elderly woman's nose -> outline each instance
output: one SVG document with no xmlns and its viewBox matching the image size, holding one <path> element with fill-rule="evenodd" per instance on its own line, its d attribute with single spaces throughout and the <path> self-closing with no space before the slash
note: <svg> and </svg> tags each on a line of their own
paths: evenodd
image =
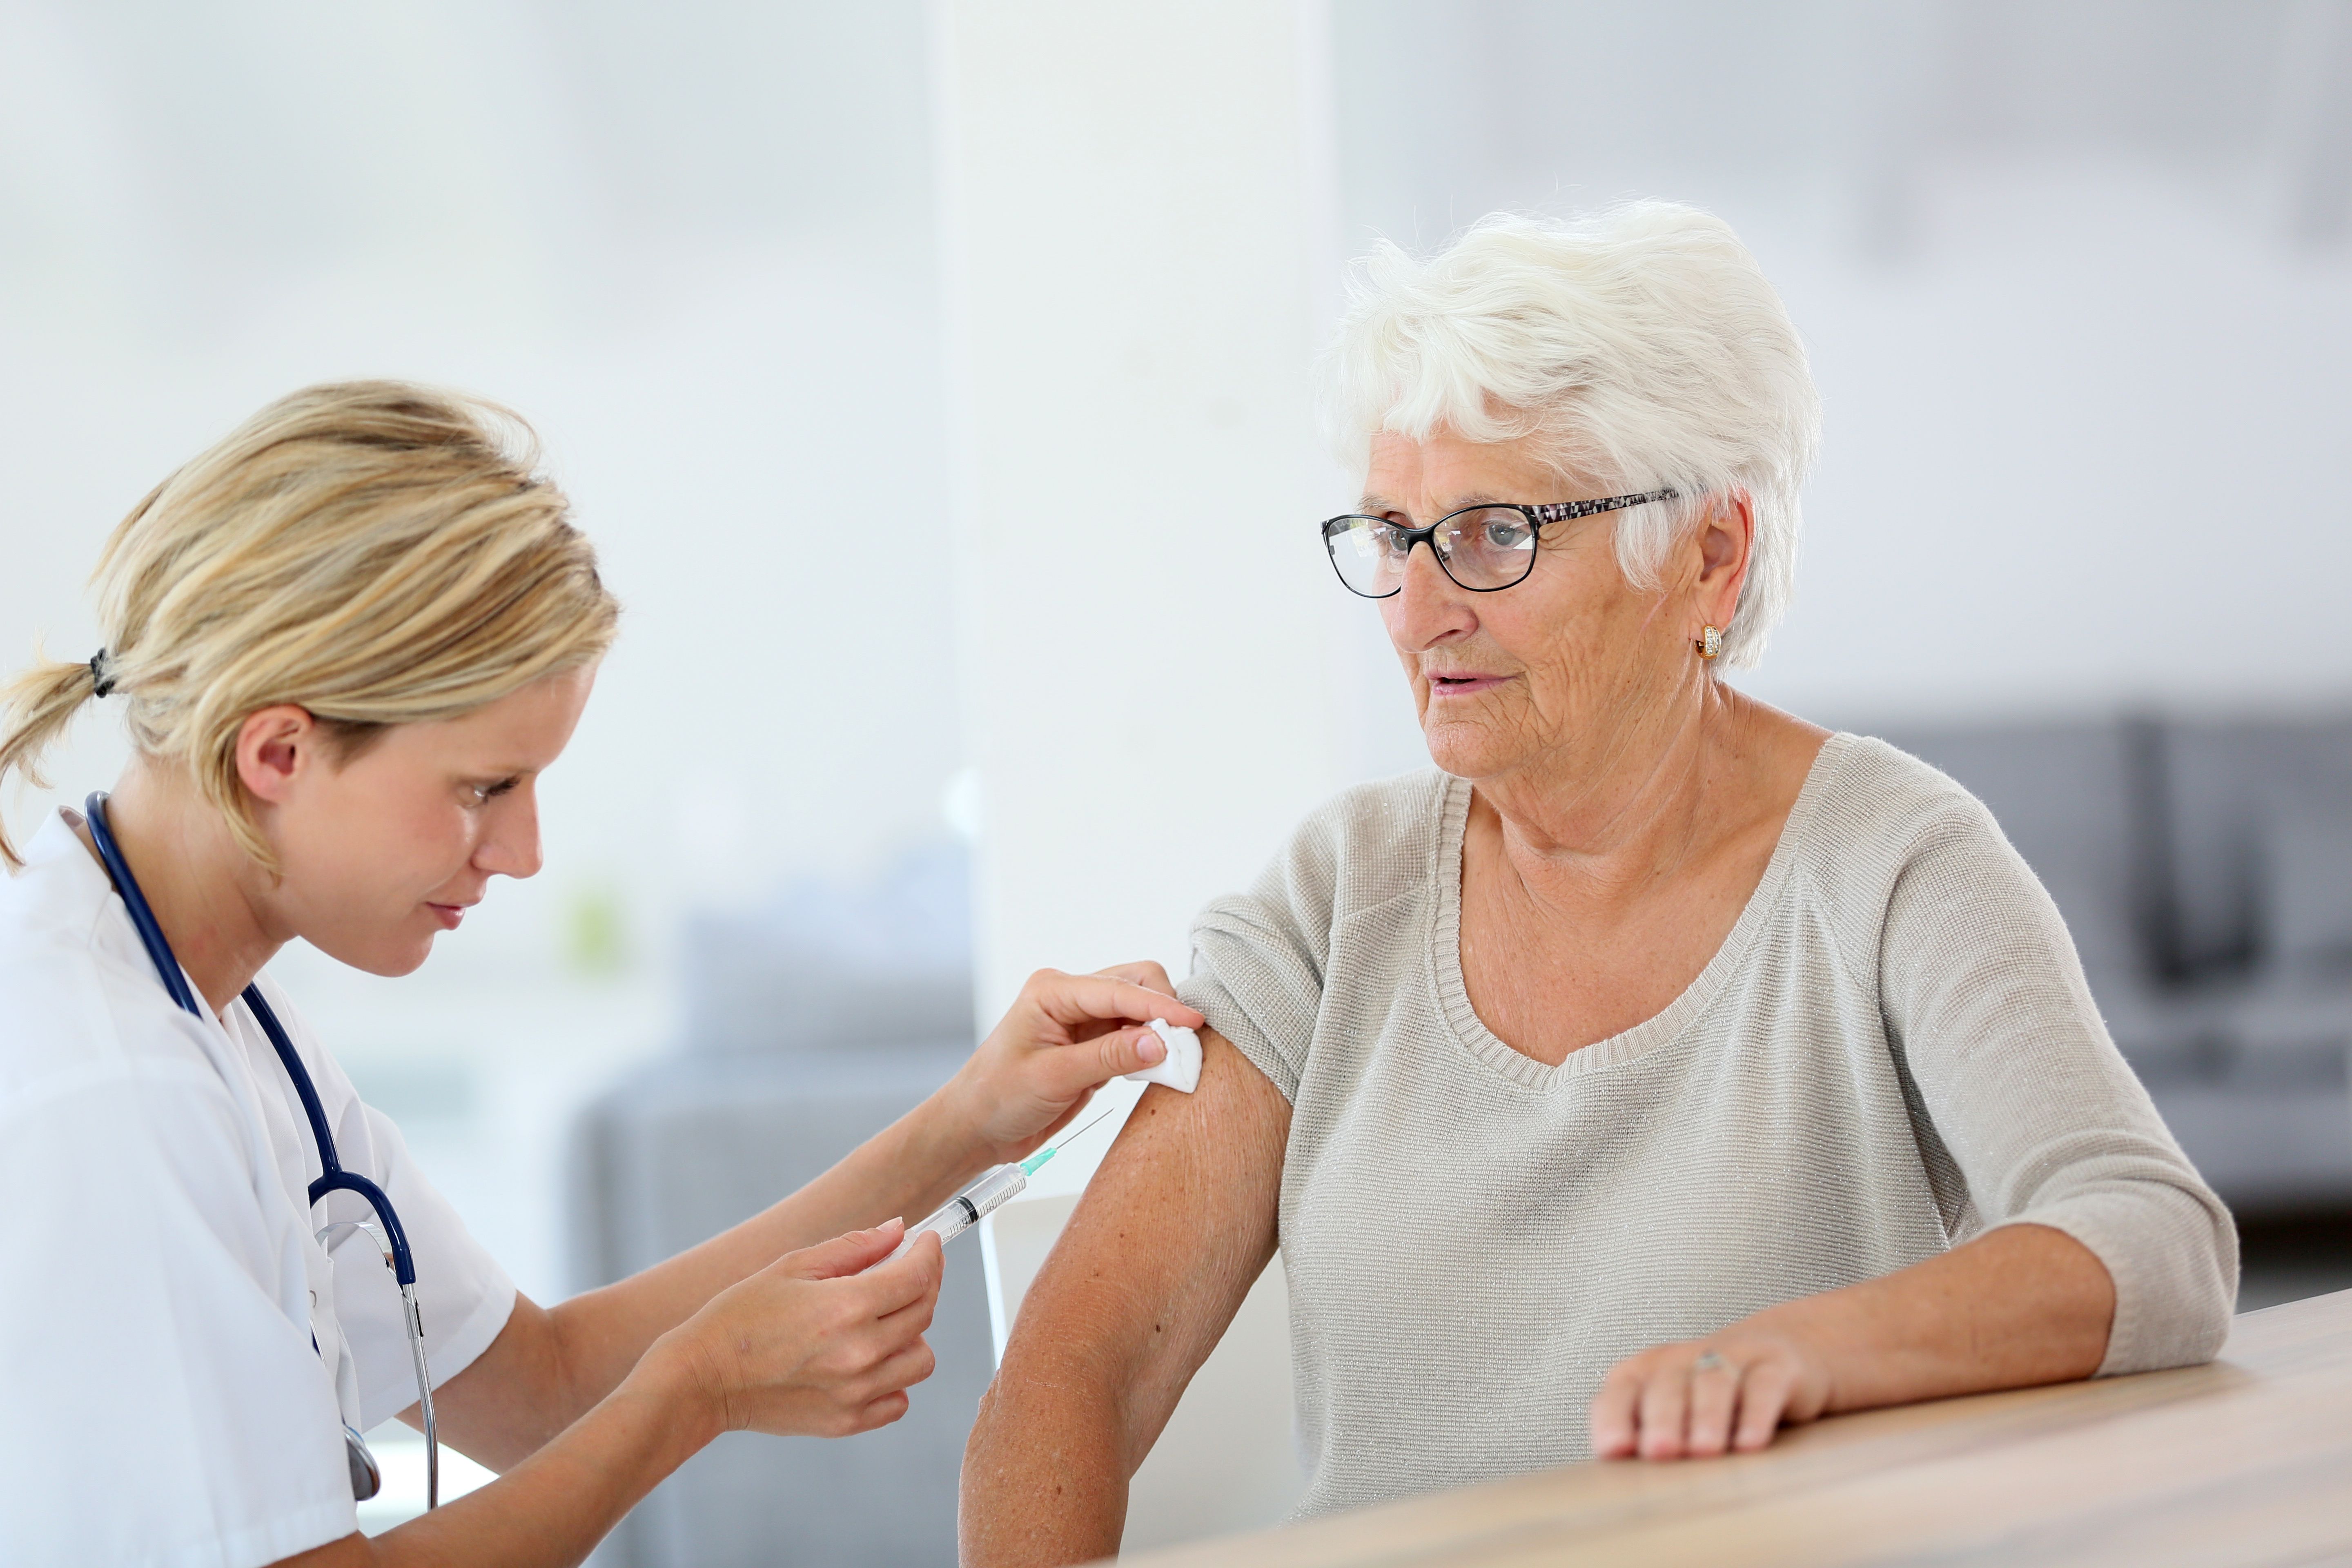
<svg viewBox="0 0 2352 1568">
<path fill-rule="evenodd" d="M 1381 603 L 1391 637 L 1402 646 L 1424 647 L 1453 635 L 1465 635 L 1477 626 L 1468 594 L 1449 579 L 1437 561 L 1433 548 L 1416 546 L 1407 557 L 1398 592 Z"/>
</svg>

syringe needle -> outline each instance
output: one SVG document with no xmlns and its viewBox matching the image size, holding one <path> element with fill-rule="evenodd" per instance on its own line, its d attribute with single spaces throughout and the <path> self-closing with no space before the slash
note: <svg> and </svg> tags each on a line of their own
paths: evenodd
<svg viewBox="0 0 2352 1568">
<path fill-rule="evenodd" d="M 1035 1171 L 1065 1147 L 1117 1112 L 1119 1107 L 1110 1106 L 1075 1131 L 1068 1133 L 1021 1163 L 1024 1171 L 1034 1174 Z"/>
</svg>

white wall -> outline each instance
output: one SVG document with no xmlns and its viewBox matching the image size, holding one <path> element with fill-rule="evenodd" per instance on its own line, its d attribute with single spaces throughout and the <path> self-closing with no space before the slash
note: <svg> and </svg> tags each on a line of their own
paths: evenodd
<svg viewBox="0 0 2352 1568">
<path fill-rule="evenodd" d="M 1342 782 L 1346 749 L 1330 677 L 1339 594 L 1311 526 L 1332 487 L 1310 422 L 1307 374 L 1318 331 L 1317 281 L 1328 276 L 1329 166 L 1320 160 L 1318 15 L 1288 0 L 1222 0 L 1180 7 L 1097 5 L 1090 0 L 1004 0 L 937 7 L 947 279 L 965 732 L 982 785 L 979 893 L 980 1012 L 991 1017 L 1034 967 L 1087 968 L 1143 956 L 1186 972 L 1186 923 L 1202 902 L 1251 879 L 1306 811 Z M 1137 1484 L 1130 1544 L 1271 1522 L 1292 1494 L 1286 1341 L 1278 1311 L 1221 1346 Z M 1046 1171 L 1063 1184 L 1091 1169 L 1107 1138 L 1099 1133 Z"/>
<path fill-rule="evenodd" d="M 982 788 L 981 1013 L 991 1016 L 1035 966 L 1087 967 L 1148 954 L 1181 964 L 1186 920 L 1201 901 L 1250 876 L 1338 777 L 1325 664 L 1328 571 L 1310 526 L 1329 487 L 1309 415 L 1318 194 L 1306 167 L 1297 6 L 1255 0 L 1170 10 L 1022 2 L 941 7 L 943 143 L 964 725 Z"/>
</svg>

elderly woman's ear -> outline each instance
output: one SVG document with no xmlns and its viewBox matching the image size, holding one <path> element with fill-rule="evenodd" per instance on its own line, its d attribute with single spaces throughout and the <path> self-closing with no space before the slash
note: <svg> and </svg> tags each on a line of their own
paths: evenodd
<svg viewBox="0 0 2352 1568">
<path fill-rule="evenodd" d="M 1705 627 L 1727 630 L 1738 609 L 1754 547 L 1755 521 L 1752 501 L 1745 492 L 1734 491 L 1727 495 L 1708 497 L 1706 510 L 1692 533 L 1690 547 L 1692 606 L 1700 624 L 1688 628 L 1694 643 L 1702 640 Z"/>
</svg>

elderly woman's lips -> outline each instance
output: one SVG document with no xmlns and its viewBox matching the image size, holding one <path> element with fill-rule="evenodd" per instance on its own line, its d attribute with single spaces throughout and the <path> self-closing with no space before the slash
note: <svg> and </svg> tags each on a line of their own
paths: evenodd
<svg viewBox="0 0 2352 1568">
<path fill-rule="evenodd" d="M 1427 678 L 1433 696 L 1451 697 L 1472 694 L 1492 689 L 1503 683 L 1509 678 L 1505 676 L 1479 675 L 1446 675 L 1432 674 Z"/>
</svg>

